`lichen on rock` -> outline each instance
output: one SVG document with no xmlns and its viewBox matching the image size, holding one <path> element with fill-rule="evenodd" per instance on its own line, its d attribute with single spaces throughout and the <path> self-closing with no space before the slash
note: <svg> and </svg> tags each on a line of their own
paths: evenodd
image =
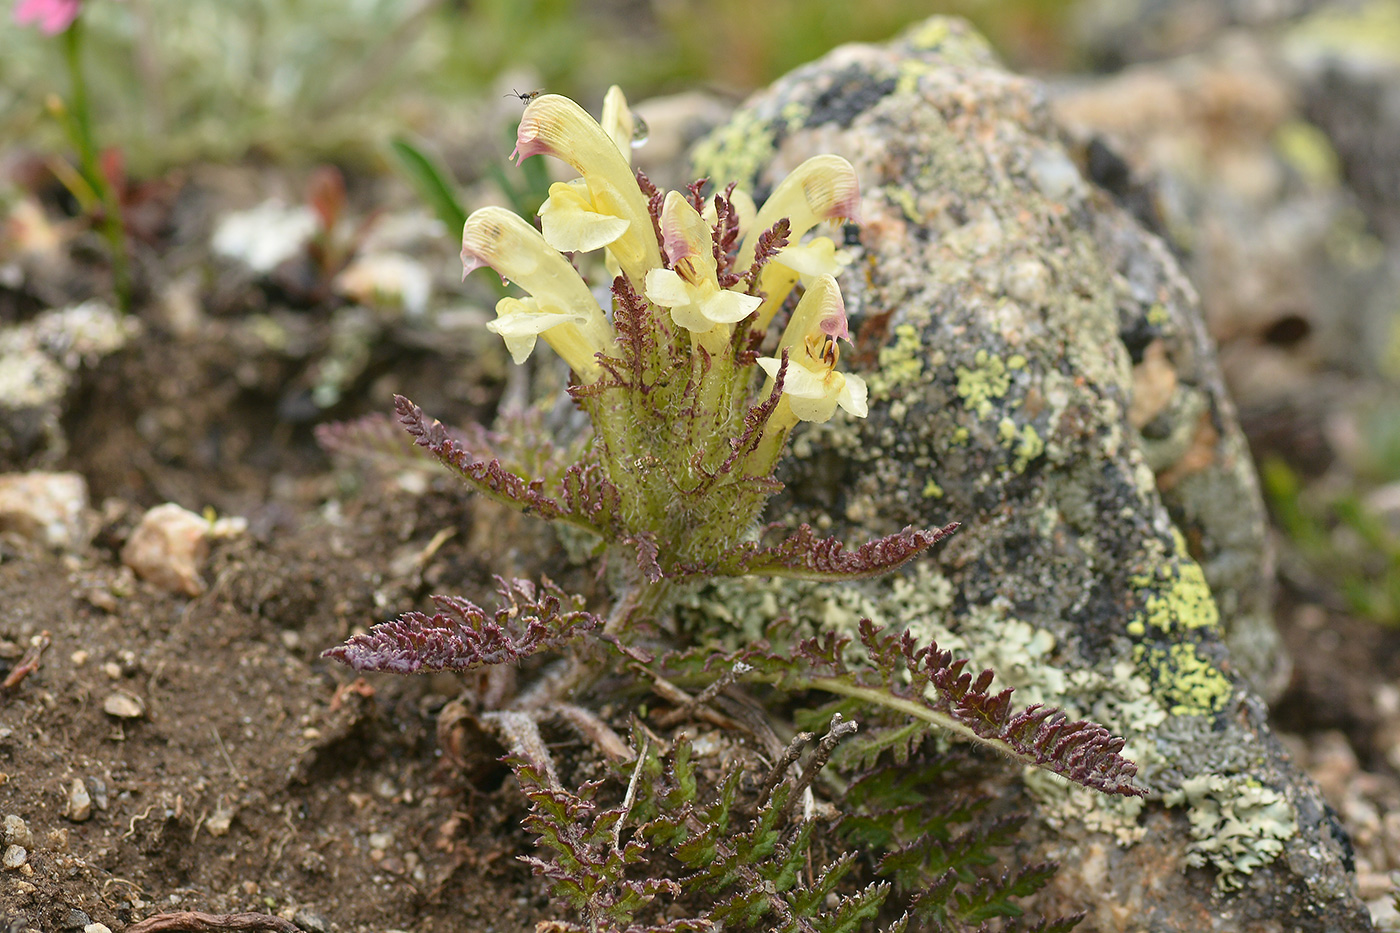
<svg viewBox="0 0 1400 933">
<path fill-rule="evenodd" d="M 997 671 L 1023 702 L 1050 702 L 1123 734 L 1152 794 L 1142 809 L 1105 803 L 1041 779 L 1007 775 L 1030 791 L 1036 810 L 1026 841 L 1039 854 L 1087 867 L 1046 896 L 1068 905 L 1105 904 L 1089 921 L 1099 930 L 1192 930 L 1228 896 L 1232 930 L 1284 918 L 1299 930 L 1366 930 L 1365 910 L 1348 890 L 1346 856 L 1314 788 L 1281 754 L 1253 685 L 1267 682 L 1280 657 L 1269 618 L 1262 503 L 1232 407 L 1225 397 L 1195 292 L 1164 245 L 1082 177 L 1062 144 L 1039 84 L 1002 70 L 981 38 L 958 20 L 933 19 L 886 46 L 844 46 L 757 95 L 697 153 L 698 175 L 736 177 L 762 200 L 786 168 L 817 152 L 836 152 L 856 165 L 865 195 L 859 245 L 841 283 L 857 340 L 853 361 L 871 387 L 868 419 L 837 420 L 794 438 L 794 459 L 771 517 L 825 524 L 844 534 L 874 536 L 911 524 L 965 523 L 939 558 L 914 565 L 896 579 L 845 587 L 734 582 L 692 595 L 689 610 L 726 618 L 750 636 L 781 613 L 821 628 L 849 628 L 861 617 L 908 628 Z M 1234 833 L 1224 848 L 1209 849 L 1207 825 Z M 1201 778 L 1208 792 L 1187 792 Z"/>
</svg>

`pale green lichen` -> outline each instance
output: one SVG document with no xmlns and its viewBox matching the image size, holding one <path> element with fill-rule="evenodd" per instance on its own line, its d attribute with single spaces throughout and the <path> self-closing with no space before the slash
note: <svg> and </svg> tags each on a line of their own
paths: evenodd
<svg viewBox="0 0 1400 933">
<path fill-rule="evenodd" d="M 1035 798 L 1046 821 L 1057 828 L 1075 826 L 1112 836 L 1119 845 L 1128 846 L 1141 840 L 1146 833 L 1146 827 L 1139 824 L 1139 817 L 1146 802 L 1140 797 L 1110 797 L 1072 783 L 1059 775 L 1036 768 L 1026 767 L 1022 773 L 1023 782 Z"/>
<path fill-rule="evenodd" d="M 926 482 L 921 494 L 923 498 L 942 498 L 945 493 L 942 487 L 934 480 L 930 477 Z"/>
<path fill-rule="evenodd" d="M 1271 863 L 1283 850 L 1283 843 L 1298 831 L 1293 809 L 1282 795 L 1252 779 L 1208 774 L 1186 779 L 1178 790 L 1168 793 L 1164 799 L 1168 806 L 1188 805 L 1191 842 L 1188 848 L 1187 863 L 1196 866 L 1212 865 L 1217 871 L 1217 888 L 1222 891 L 1237 890 L 1255 869 Z"/>
<path fill-rule="evenodd" d="M 893 328 L 894 340 L 879 350 L 877 369 L 866 379 L 869 392 L 874 399 L 887 398 L 894 389 L 919 384 L 924 371 L 926 353 L 918 331 L 912 324 L 904 323 Z"/>
</svg>

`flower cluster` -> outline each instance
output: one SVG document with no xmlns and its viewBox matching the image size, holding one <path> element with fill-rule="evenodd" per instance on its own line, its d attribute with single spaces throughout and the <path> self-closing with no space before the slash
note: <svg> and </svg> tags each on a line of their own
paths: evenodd
<svg viewBox="0 0 1400 933">
<path fill-rule="evenodd" d="M 539 213 L 540 229 L 503 208 L 482 208 L 468 218 L 463 235 L 464 274 L 487 265 L 527 294 L 501 299 L 489 328 L 502 337 L 516 363 L 524 362 L 540 339 L 568 363 L 575 377 L 570 391 L 592 418 L 601 466 L 620 494 L 625 532 L 667 540 L 668 529 L 687 536 L 681 559 L 710 560 L 737 541 L 774 487 L 770 478 L 789 432 L 800 421 L 827 422 L 839 407 L 858 418 L 867 415 L 865 382 L 839 370 L 840 340 L 850 341 L 844 304 L 835 276 L 849 259 L 829 237 L 801 238 L 821 222 L 857 218 L 860 192 L 852 165 L 835 155 L 808 159 L 777 186 L 760 210 L 734 185 L 705 198 L 699 181 L 686 192 L 660 192 L 629 165 L 634 119 L 616 86 L 607 95 L 601 124 L 570 99 L 548 94 L 530 101 L 521 120 L 514 157 L 548 154 L 570 165 L 581 177 L 553 184 Z M 610 309 L 606 311 L 567 255 L 600 250 L 612 279 Z M 767 335 L 798 287 L 802 290 L 779 335 Z"/>
</svg>

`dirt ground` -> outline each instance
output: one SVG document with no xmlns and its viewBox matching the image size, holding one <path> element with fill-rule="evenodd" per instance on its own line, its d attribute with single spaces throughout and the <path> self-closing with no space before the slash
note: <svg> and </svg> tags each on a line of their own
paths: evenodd
<svg viewBox="0 0 1400 933">
<path fill-rule="evenodd" d="M 308 413 L 297 401 L 332 345 L 333 300 L 299 300 L 273 281 L 235 276 L 215 265 L 197 289 L 198 327 L 174 327 L 161 309 L 173 275 L 158 268 L 138 313 L 144 328 L 125 348 L 80 373 L 63 406 L 68 452 L 49 468 L 77 471 L 88 483 L 95 523 L 89 547 L 59 554 L 14 533 L 0 534 L 0 677 L 20 666 L 38 637 L 48 641 L 37 668 L 0 695 L 0 814 L 18 816 L 30 836 L 23 863 L 0 874 L 3 930 L 67 931 L 99 923 L 116 930 L 163 911 L 272 912 L 313 933 L 383 930 L 524 931 L 551 915 L 540 886 L 516 857 L 530 852 L 522 800 L 495 767 L 463 772 L 446 764 L 437 735 L 439 711 L 462 690 L 456 678 L 358 677 L 319 655 L 349 634 L 444 592 L 486 599 L 494 572 L 550 575 L 579 593 L 593 586 L 589 571 L 567 565 L 545 526 L 470 499 L 454 480 L 437 474 L 376 474 L 337 469 L 313 441 L 313 422 L 389 411 L 391 393 L 403 393 L 449 424 L 491 418 L 503 387 L 497 365 L 481 366 L 461 352 L 428 349 L 388 327 L 336 406 Z M 1298 667 L 1277 719 L 1356 837 L 1364 896 L 1385 899 L 1387 866 L 1400 860 L 1400 783 L 1385 753 L 1400 737 L 1400 634 L 1352 619 L 1284 586 L 1278 615 Z M 189 598 L 136 579 L 121 563 L 121 548 L 146 508 L 168 501 L 247 518 L 247 532 L 216 544 L 203 568 L 204 592 Z M 301 349 L 249 348 L 249 319 L 278 314 L 299 327 Z M 9 325 L 38 314 L 38 304 L 12 292 L 0 304 Z M 554 751 L 563 760 L 579 742 L 561 729 Z"/>
</svg>

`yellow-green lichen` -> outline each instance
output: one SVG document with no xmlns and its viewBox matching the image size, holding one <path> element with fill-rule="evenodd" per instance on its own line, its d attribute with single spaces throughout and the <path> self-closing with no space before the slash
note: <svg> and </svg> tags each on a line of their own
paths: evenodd
<svg viewBox="0 0 1400 933">
<path fill-rule="evenodd" d="M 978 417 L 987 418 L 992 412 L 992 400 L 1004 397 L 1010 388 L 1011 371 L 1026 367 L 1024 356 L 1014 355 L 1005 360 L 980 348 L 974 356 L 974 368 L 958 367 L 955 373 L 957 380 L 957 393 L 967 409 L 975 411 Z"/>
<path fill-rule="evenodd" d="M 771 159 L 775 143 L 775 132 L 771 125 L 751 110 L 744 109 L 736 112 L 729 122 L 697 144 L 692 157 L 694 168 L 700 175 L 736 181 L 744 189 L 752 189 L 761 169 Z"/>
<path fill-rule="evenodd" d="M 899 62 L 898 69 L 898 76 L 895 87 L 895 93 L 903 95 L 913 93 L 918 87 L 920 78 L 936 69 L 929 63 L 912 59 L 906 59 Z"/>
<path fill-rule="evenodd" d="M 1249 778 L 1208 774 L 1186 779 L 1179 789 L 1166 794 L 1163 801 L 1169 806 L 1189 805 L 1188 821 L 1193 842 L 1188 846 L 1187 863 L 1196 866 L 1212 865 L 1217 871 L 1217 887 L 1223 891 L 1238 889 L 1256 868 L 1269 864 L 1282 853 L 1284 841 L 1296 834 L 1297 826 L 1292 808 L 1281 794 Z"/>
<path fill-rule="evenodd" d="M 1178 559 L 1163 563 L 1152 573 L 1133 575 L 1129 582 L 1136 591 L 1147 591 L 1140 612 L 1128 623 L 1128 634 L 1141 638 L 1150 629 L 1164 635 L 1219 627 L 1220 618 L 1218 608 L 1200 565 L 1185 555 L 1185 543 L 1178 536 L 1177 551 Z"/>
<path fill-rule="evenodd" d="M 1150 307 L 1146 315 L 1146 320 L 1148 324 L 1154 327 L 1163 327 L 1170 323 L 1170 314 L 1166 307 L 1160 303 L 1156 303 Z"/>
<path fill-rule="evenodd" d="M 882 187 L 881 192 L 889 202 L 899 207 L 907 220 L 912 223 L 922 225 L 926 223 L 926 219 L 923 214 L 918 208 L 914 193 L 907 188 L 895 185 Z"/>
<path fill-rule="evenodd" d="M 942 498 L 945 493 L 942 487 L 934 480 L 930 478 L 926 482 L 921 494 L 923 498 Z"/>
<path fill-rule="evenodd" d="M 879 350 L 877 370 L 869 376 L 867 383 L 870 394 L 875 398 L 887 398 L 893 389 L 917 384 L 922 374 L 924 366 L 924 348 L 917 328 L 911 324 L 905 323 L 894 327 L 894 341 Z"/>
<path fill-rule="evenodd" d="M 1023 425 L 1018 429 L 1013 419 L 1006 417 L 998 423 L 998 439 L 1003 447 L 1013 452 L 1014 458 L 1012 465 L 1013 472 L 1019 474 L 1024 472 L 1030 461 L 1041 455 L 1045 449 L 1045 444 L 1032 425 Z"/>
<path fill-rule="evenodd" d="M 1153 682 L 1157 696 L 1164 702 L 1171 714 L 1181 716 L 1202 716 L 1221 712 L 1233 692 L 1232 683 L 1211 661 L 1201 656 L 1193 642 L 1182 642 L 1166 646 L 1142 644 L 1134 646 L 1134 660 Z"/>
<path fill-rule="evenodd" d="M 780 117 L 789 131 L 793 131 L 803 126 L 811 113 L 811 105 L 805 101 L 793 100 L 783 105 L 780 111 Z"/>
<path fill-rule="evenodd" d="M 1312 185 L 1319 188 L 1331 188 L 1337 185 L 1340 175 L 1339 158 L 1326 134 L 1315 125 L 1299 119 L 1284 122 L 1275 132 L 1273 144 L 1281 159 Z"/>
<path fill-rule="evenodd" d="M 991 45 L 982 35 L 959 21 L 942 16 L 934 16 L 912 28 L 907 34 L 907 40 L 912 49 L 923 52 L 938 52 L 942 67 L 958 65 L 987 64 L 996 61 Z"/>
</svg>

